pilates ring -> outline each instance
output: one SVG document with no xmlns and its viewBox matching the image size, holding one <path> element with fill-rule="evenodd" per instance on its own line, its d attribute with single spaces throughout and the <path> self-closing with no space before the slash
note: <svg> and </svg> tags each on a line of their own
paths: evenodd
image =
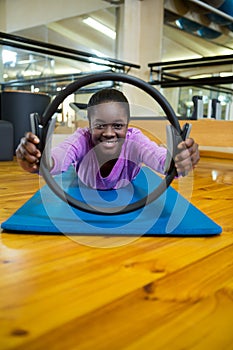
<svg viewBox="0 0 233 350">
<path fill-rule="evenodd" d="M 47 108 L 40 120 L 39 124 L 41 145 L 40 149 L 42 153 L 44 151 L 49 124 L 55 112 L 66 97 L 75 92 L 84 86 L 98 82 L 107 81 L 121 82 L 130 84 L 135 86 L 142 90 L 152 97 L 161 107 L 170 123 L 181 137 L 185 140 L 185 136 L 182 131 L 178 120 L 174 111 L 168 102 L 158 90 L 148 83 L 136 77 L 121 73 L 108 72 L 106 73 L 98 73 L 84 76 L 75 81 L 70 84 L 63 90 L 59 93 Z M 167 189 L 177 174 L 175 167 L 174 159 L 172 159 L 170 167 L 165 177 L 161 182 L 158 187 L 149 194 L 136 202 L 130 203 L 126 206 L 118 206 L 113 208 L 109 207 L 94 207 L 76 199 L 61 189 L 61 188 L 54 179 L 49 170 L 49 160 L 46 155 L 41 158 L 40 167 L 40 173 L 51 190 L 61 199 L 66 202 L 71 206 L 82 211 L 94 214 L 105 215 L 115 215 L 128 213 L 140 209 L 154 201 Z"/>
</svg>

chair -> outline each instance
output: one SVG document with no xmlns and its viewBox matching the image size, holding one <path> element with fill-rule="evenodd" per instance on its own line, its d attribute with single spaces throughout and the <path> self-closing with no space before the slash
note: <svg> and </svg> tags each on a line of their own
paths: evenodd
<svg viewBox="0 0 233 350">
<path fill-rule="evenodd" d="M 50 96 L 46 94 L 42 93 L 33 93 L 25 91 L 3 91 L 1 94 L 1 119 L 12 123 L 14 130 L 14 141 L 13 146 L 15 151 L 21 139 L 27 131 L 31 131 L 30 118 L 30 113 L 36 112 L 41 115 L 44 111 L 50 102 Z"/>
<path fill-rule="evenodd" d="M 0 120 L 0 161 L 9 161 L 13 159 L 14 151 L 13 146 L 13 142 L 14 132 L 12 123 L 9 122 L 4 120 Z"/>
</svg>

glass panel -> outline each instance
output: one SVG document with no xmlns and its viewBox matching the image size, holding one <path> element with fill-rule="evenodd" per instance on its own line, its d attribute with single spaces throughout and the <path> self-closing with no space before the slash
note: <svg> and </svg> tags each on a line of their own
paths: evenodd
<svg viewBox="0 0 233 350">
<path fill-rule="evenodd" d="M 193 96 L 201 96 L 203 103 L 203 117 L 205 118 L 210 117 L 209 106 L 209 101 L 216 99 L 220 101 L 221 105 L 221 119 L 229 119 L 225 116 L 227 116 L 229 105 L 232 101 L 232 94 L 223 90 L 211 90 L 207 88 L 187 87 L 181 87 L 180 90 L 178 109 L 178 114 L 184 118 L 191 118 L 194 110 L 194 105 L 192 100 Z"/>
<path fill-rule="evenodd" d="M 7 46 L 1 46 L 2 58 L 2 66 L 1 70 L 2 74 L 1 84 L 3 89 L 26 90 L 26 91 L 45 92 L 51 94 L 55 94 L 79 76 L 88 73 L 98 71 L 107 71 L 111 69 L 108 65 L 110 62 L 95 58 L 91 58 L 70 59 L 62 57 L 58 57 L 50 55 L 46 55 L 25 50 L 14 48 Z"/>
</svg>

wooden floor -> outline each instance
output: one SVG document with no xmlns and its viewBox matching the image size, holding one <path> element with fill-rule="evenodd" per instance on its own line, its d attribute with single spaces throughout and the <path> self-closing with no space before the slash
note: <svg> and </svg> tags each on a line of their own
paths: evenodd
<svg viewBox="0 0 233 350">
<path fill-rule="evenodd" d="M 202 158 L 198 167 L 195 171 L 193 193 L 190 201 L 224 228 L 221 236 L 190 238 L 142 237 L 126 245 L 102 249 L 75 242 L 66 236 L 1 233 L 0 295 L 0 350 L 14 349 L 21 350 L 100 350 L 143 349 L 182 350 L 186 349 L 199 350 L 233 350 L 233 164 L 232 160 L 209 158 Z M 38 177 L 22 171 L 15 162 L 0 162 L 0 214 L 1 222 L 5 220 L 28 199 L 39 187 Z"/>
</svg>

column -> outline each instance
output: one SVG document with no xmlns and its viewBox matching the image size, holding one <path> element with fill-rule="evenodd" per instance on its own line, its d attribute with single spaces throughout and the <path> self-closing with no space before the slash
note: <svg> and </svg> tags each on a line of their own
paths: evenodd
<svg viewBox="0 0 233 350">
<path fill-rule="evenodd" d="M 137 0 L 125 0 L 124 6 L 121 8 L 119 16 L 118 31 L 117 57 L 123 60 L 138 64 L 142 67 L 140 70 L 133 69 L 128 73 L 147 81 L 149 80 L 149 72 L 148 63 L 153 62 L 161 61 L 162 53 L 163 20 L 163 0 L 145 0 L 141 1 Z M 151 106 L 155 107 L 155 104 L 149 96 L 131 87 L 127 86 L 123 88 L 131 102 L 147 106 L 151 109 Z"/>
</svg>

